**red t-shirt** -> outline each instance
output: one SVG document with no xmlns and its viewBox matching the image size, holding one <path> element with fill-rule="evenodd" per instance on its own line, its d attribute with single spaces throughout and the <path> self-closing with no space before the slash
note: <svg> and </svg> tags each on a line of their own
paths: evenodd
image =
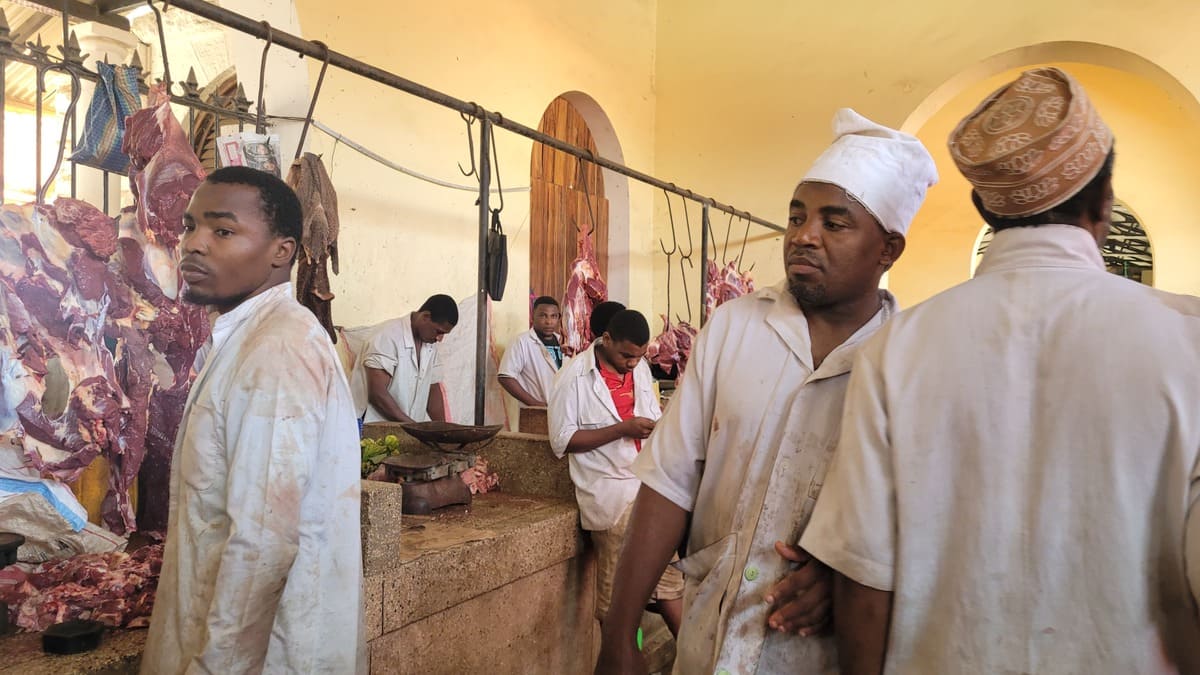
<svg viewBox="0 0 1200 675">
<path fill-rule="evenodd" d="M 621 421 L 627 420 L 634 417 L 635 402 L 633 373 L 629 372 L 623 375 L 615 373 L 600 365 L 599 370 L 609 391 Z M 635 447 L 639 453 L 641 449 L 641 439 L 635 439 Z"/>
</svg>

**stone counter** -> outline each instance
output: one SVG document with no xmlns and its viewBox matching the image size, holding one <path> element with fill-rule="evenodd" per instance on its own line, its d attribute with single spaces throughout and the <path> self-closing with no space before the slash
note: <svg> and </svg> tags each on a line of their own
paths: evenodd
<svg viewBox="0 0 1200 675">
<path fill-rule="evenodd" d="M 363 481 L 361 517 L 364 573 L 364 607 L 371 673 L 485 673 L 495 675 L 510 673 L 591 673 L 598 640 L 598 625 L 594 618 L 594 559 L 578 522 L 578 513 L 566 462 L 553 457 L 545 436 L 504 432 L 478 452 L 501 477 L 500 491 L 475 497 L 470 506 L 449 507 L 429 516 L 402 516 L 402 485 Z M 142 631 L 108 631 L 100 648 L 89 654 L 58 658 L 40 653 L 40 635 L 21 635 L 0 639 L 0 673 L 71 675 L 136 673 L 146 633 Z M 657 616 L 645 622 L 648 643 L 663 647 L 647 657 L 654 673 L 674 654 Z M 420 444 L 397 428 L 372 424 L 363 431 L 368 437 L 397 433 L 403 449 L 420 450 Z"/>
<path fill-rule="evenodd" d="M 400 511 L 395 485 L 371 486 L 373 505 L 364 504 L 364 541 L 367 621 L 372 673 L 588 673 L 593 668 L 598 627 L 593 617 L 594 563 L 579 525 L 573 487 L 565 463 L 553 456 L 545 436 L 503 432 L 477 452 L 500 477 L 500 491 L 475 496 L 470 507 L 449 507 L 429 516 L 402 516 L 398 538 L 369 534 L 380 524 L 395 527 L 390 510 Z M 373 423 L 364 426 L 364 436 L 378 438 L 394 433 L 400 440 L 402 453 L 427 449 L 394 424 Z M 392 545 L 386 553 L 375 547 Z"/>
</svg>

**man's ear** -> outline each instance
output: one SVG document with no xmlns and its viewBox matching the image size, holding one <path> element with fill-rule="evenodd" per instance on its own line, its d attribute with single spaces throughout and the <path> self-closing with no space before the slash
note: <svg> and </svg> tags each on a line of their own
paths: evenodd
<svg viewBox="0 0 1200 675">
<path fill-rule="evenodd" d="M 885 271 L 890 269 L 901 256 L 905 249 L 906 243 L 905 237 L 901 234 L 893 232 L 887 232 L 885 235 L 885 240 L 880 262 Z"/>
<path fill-rule="evenodd" d="M 272 258 L 272 266 L 276 268 L 291 266 L 297 251 L 297 243 L 294 237 L 281 237 L 276 240 L 276 248 Z"/>
</svg>

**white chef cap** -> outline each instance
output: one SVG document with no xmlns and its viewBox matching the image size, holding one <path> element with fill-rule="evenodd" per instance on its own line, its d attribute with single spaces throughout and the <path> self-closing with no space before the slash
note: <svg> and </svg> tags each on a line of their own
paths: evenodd
<svg viewBox="0 0 1200 675">
<path fill-rule="evenodd" d="M 887 231 L 906 235 L 913 218 L 924 200 L 927 189 L 937 183 L 938 175 L 933 159 L 920 141 L 914 136 L 879 125 L 848 108 L 843 108 L 836 113 L 833 122 L 835 137 L 833 144 L 819 157 L 804 177 L 802 181 L 829 183 L 840 187 L 867 209 Z"/>
</svg>

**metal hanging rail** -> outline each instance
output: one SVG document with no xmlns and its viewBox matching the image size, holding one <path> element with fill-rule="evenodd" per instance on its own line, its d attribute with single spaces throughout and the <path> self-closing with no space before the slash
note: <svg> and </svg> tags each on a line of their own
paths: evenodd
<svg viewBox="0 0 1200 675">
<path fill-rule="evenodd" d="M 301 54 L 448 108 L 480 121 L 479 176 L 479 218 L 476 355 L 474 420 L 477 425 L 484 424 L 484 404 L 486 385 L 487 320 L 486 259 L 489 224 L 490 167 L 489 147 L 493 126 L 502 128 L 585 161 L 665 191 L 702 204 L 705 217 L 712 208 L 778 232 L 785 232 L 784 228 L 706 196 L 661 180 L 506 118 L 501 113 L 489 111 L 476 103 L 461 100 L 328 48 L 322 43 L 312 41 L 275 29 L 266 21 L 257 21 L 202 0 L 164 0 L 164 6 L 168 5 Z M 707 257 L 707 238 L 702 233 L 701 256 Z M 706 300 L 702 289 L 701 302 Z"/>
<path fill-rule="evenodd" d="M 742 218 L 782 233 L 784 228 L 706 196 L 661 180 L 508 119 L 498 112 L 492 112 L 473 102 L 466 102 L 333 50 L 328 50 L 329 63 L 342 69 L 474 117 L 488 119 L 493 126 L 502 128 L 628 177 L 687 198 L 723 212 Z M 326 49 L 320 44 L 270 27 L 264 22 L 252 19 L 202 0 L 170 0 L 168 6 L 182 9 L 217 23 L 264 40 L 270 35 L 274 44 L 320 60 L 326 56 Z"/>
</svg>

